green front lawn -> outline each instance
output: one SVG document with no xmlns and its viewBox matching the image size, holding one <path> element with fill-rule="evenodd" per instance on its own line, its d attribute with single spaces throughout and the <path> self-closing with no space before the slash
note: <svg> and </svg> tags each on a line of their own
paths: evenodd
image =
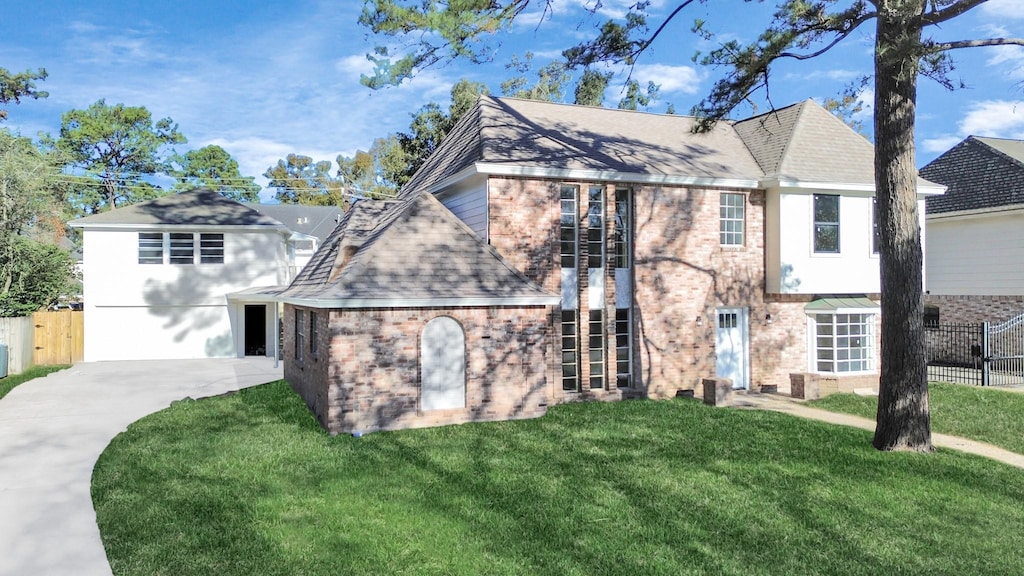
<svg viewBox="0 0 1024 576">
<path fill-rule="evenodd" d="M 933 432 L 960 436 L 992 444 L 1014 452 L 1024 454 L 1024 393 L 1011 392 L 995 388 L 943 383 L 929 383 L 929 402 Z M 861 416 L 872 419 L 876 416 L 877 398 L 873 396 L 858 396 L 850 394 L 838 394 L 807 403 L 814 407 Z"/>
<path fill-rule="evenodd" d="M 55 365 L 53 366 L 35 366 L 17 375 L 10 375 L 4 378 L 0 379 L 0 400 L 17 386 L 33 379 L 45 376 L 50 373 L 65 369 L 70 365 Z"/>
<path fill-rule="evenodd" d="M 180 402 L 131 426 L 111 443 L 94 469 L 93 498 L 106 551 L 116 575 L 255 574 L 549 574 L 553 575 L 714 574 L 1012 574 L 1024 572 L 1024 475 L 1018 469 L 948 450 L 935 454 L 879 453 L 870 446 L 871 433 L 766 412 L 713 408 L 692 400 L 585 403 L 557 406 L 543 419 L 374 434 L 360 438 L 327 436 L 284 382 L 277 382 L 221 398 Z"/>
</svg>

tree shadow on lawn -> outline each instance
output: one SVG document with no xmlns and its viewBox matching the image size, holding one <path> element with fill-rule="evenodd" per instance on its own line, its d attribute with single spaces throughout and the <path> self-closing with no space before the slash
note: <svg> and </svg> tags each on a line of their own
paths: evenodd
<svg viewBox="0 0 1024 576">
<path fill-rule="evenodd" d="M 132 513 L 118 519 L 97 504 L 107 554 L 139 566 L 142 558 L 172 573 L 327 573 L 341 569 L 351 572 L 613 574 L 650 573 L 883 573 L 900 569 L 932 573 L 976 573 L 1010 567 L 1013 535 L 983 534 L 992 527 L 1024 524 L 1024 482 L 1015 471 L 959 454 L 882 454 L 871 448 L 868 433 L 768 413 L 715 409 L 685 400 L 574 404 L 555 407 L 542 419 L 372 434 L 360 439 L 326 436 L 285 383 L 275 383 L 214 401 L 218 407 L 130 429 L 131 440 L 111 444 L 131 466 L 115 472 L 97 464 L 95 501 L 130 499 Z M 175 464 L 175 452 L 204 455 L 176 470 L 160 469 Z M 170 541 L 188 560 L 162 560 L 160 550 Z M 288 500 L 286 509 L 263 510 L 266 500 Z M 135 445 L 133 438 L 149 438 L 152 443 Z M 180 445 L 198 442 L 198 452 Z"/>
</svg>

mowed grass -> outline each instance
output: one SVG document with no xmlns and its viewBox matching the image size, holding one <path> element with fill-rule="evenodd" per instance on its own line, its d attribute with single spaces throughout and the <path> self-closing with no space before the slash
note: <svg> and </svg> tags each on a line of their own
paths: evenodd
<svg viewBox="0 0 1024 576">
<path fill-rule="evenodd" d="M 260 574 L 519 574 L 524 575 L 747 574 L 1015 574 L 1024 572 L 1024 474 L 1018 469 L 948 450 L 935 454 L 879 453 L 870 447 L 870 433 L 766 412 L 707 407 L 693 400 L 586 403 L 556 406 L 543 419 L 371 434 L 360 438 L 327 436 L 285 382 L 277 382 L 216 399 L 180 402 L 131 426 L 111 443 L 93 471 L 93 498 L 104 544 L 115 575 Z"/>
<path fill-rule="evenodd" d="M 56 365 L 52 366 L 35 366 L 19 374 L 13 375 L 0 379 L 0 400 L 12 390 L 16 387 L 30 380 L 45 376 L 51 373 L 68 368 L 68 365 Z"/>
<path fill-rule="evenodd" d="M 992 444 L 1024 455 L 1024 393 L 1012 392 L 991 387 L 983 387 L 944 383 L 929 383 L 929 404 L 933 432 L 955 435 Z M 877 398 L 873 396 L 860 396 L 849 394 L 838 394 L 807 403 L 814 407 L 875 419 L 877 407 Z"/>
</svg>

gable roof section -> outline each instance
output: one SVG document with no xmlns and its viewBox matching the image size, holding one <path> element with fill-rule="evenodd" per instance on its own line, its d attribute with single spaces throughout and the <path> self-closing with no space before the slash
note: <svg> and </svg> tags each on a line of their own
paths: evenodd
<svg viewBox="0 0 1024 576">
<path fill-rule="evenodd" d="M 166 196 L 77 219 L 68 223 L 71 227 L 88 228 L 122 227 L 127 228 L 180 227 L 235 227 L 275 229 L 285 230 L 285 226 L 276 220 L 238 202 L 227 198 L 212 190 L 204 188 Z"/>
<path fill-rule="evenodd" d="M 292 204 L 271 204 L 245 203 L 246 206 L 280 222 L 294 232 L 305 235 L 316 237 L 321 244 L 335 228 L 344 213 L 343 209 L 333 206 L 315 206 Z"/>
<path fill-rule="evenodd" d="M 401 201 L 359 200 L 282 296 L 283 302 L 319 308 L 340 308 L 505 305 L 554 305 L 560 297 L 545 292 L 514 269 L 430 194 L 409 194 Z"/>
<path fill-rule="evenodd" d="M 929 215 L 965 211 L 990 209 L 1024 204 L 1024 141 L 983 138 L 970 136 L 921 169 L 921 176 L 948 186 L 945 195 L 928 198 L 926 202 L 926 210 Z"/>
<path fill-rule="evenodd" d="M 733 185 L 753 187 L 762 171 L 728 121 L 721 123 L 709 133 L 693 134 L 694 119 L 686 116 L 656 114 L 508 98 L 482 96 L 472 111 L 463 118 L 405 188 L 410 191 L 431 189 L 477 163 L 478 168 L 495 173 L 511 169 L 542 177 L 570 177 L 649 181 L 668 181 L 680 179 L 726 180 Z"/>
<path fill-rule="evenodd" d="M 737 122 L 734 126 L 764 170 L 766 179 L 784 182 L 850 184 L 874 188 L 874 146 L 863 136 L 857 133 L 844 122 L 813 101 L 809 99 L 800 103 Z M 918 184 L 930 184 L 921 180 Z"/>
</svg>

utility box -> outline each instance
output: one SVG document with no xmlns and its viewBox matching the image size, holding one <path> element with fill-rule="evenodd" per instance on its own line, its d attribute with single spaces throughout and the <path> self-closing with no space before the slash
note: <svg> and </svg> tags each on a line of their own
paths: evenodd
<svg viewBox="0 0 1024 576">
<path fill-rule="evenodd" d="M 0 344 L 0 378 L 5 378 L 8 374 L 8 346 L 5 344 Z"/>
</svg>

